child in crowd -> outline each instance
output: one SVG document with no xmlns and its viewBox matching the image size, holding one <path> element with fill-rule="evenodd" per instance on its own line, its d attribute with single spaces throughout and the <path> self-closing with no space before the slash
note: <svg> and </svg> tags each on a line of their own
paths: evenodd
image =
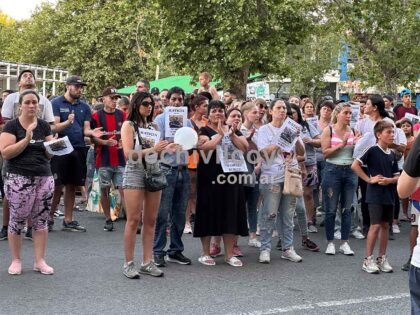
<svg viewBox="0 0 420 315">
<path fill-rule="evenodd" d="M 367 183 L 366 201 L 369 209 L 370 225 L 367 238 L 366 251 L 366 257 L 361 268 L 368 273 L 392 272 L 393 270 L 388 261 L 386 255 L 386 251 L 389 234 L 389 227 L 393 219 L 393 211 L 395 200 L 395 185 L 397 182 L 399 174 L 396 155 L 389 147 L 394 142 L 394 127 L 390 122 L 382 120 L 376 123 L 374 129 L 374 133 L 377 140 L 377 144 L 371 147 L 358 159 L 353 162 L 352 169 L 359 177 Z M 373 258 L 373 250 L 379 234 L 379 255 L 375 262 Z M 361 168 L 362 164 L 367 167 L 367 175 Z"/>
</svg>

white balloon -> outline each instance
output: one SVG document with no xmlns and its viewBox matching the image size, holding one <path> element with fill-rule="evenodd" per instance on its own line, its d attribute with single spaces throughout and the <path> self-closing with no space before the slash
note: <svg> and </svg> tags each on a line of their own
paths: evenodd
<svg viewBox="0 0 420 315">
<path fill-rule="evenodd" d="M 193 148 L 197 145 L 198 140 L 198 136 L 196 132 L 192 128 L 188 127 L 182 127 L 177 130 L 174 136 L 174 143 L 182 146 L 183 150 L 189 150 Z"/>
</svg>

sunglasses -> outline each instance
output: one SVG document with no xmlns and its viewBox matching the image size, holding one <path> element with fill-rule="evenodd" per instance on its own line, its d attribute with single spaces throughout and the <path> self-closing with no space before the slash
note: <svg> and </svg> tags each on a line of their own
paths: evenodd
<svg viewBox="0 0 420 315">
<path fill-rule="evenodd" d="M 268 106 L 267 105 L 259 104 L 259 108 L 262 109 L 268 109 Z"/>
<path fill-rule="evenodd" d="M 155 104 L 153 102 L 149 102 L 145 101 L 141 103 L 141 105 L 147 107 L 152 106 Z"/>
</svg>

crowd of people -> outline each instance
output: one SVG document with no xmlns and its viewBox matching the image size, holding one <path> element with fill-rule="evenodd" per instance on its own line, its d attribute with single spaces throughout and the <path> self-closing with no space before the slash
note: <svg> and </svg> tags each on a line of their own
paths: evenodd
<svg viewBox="0 0 420 315">
<path fill-rule="evenodd" d="M 272 247 L 282 251 L 281 258 L 294 262 L 303 261 L 301 250 L 320 251 L 322 246 L 310 239 L 309 234 L 318 232 L 318 226 L 325 226 L 326 247 L 321 249 L 328 255 L 336 255 L 336 239 L 339 244 L 338 251 L 347 256 L 355 255 L 348 238 L 366 239 L 366 250 L 362 268 L 366 273 L 393 272 L 386 253 L 388 239 L 399 233 L 399 221 L 411 221 L 410 258 L 402 270 L 408 270 L 416 243 L 420 196 L 420 190 L 401 199 L 397 192 L 397 180 L 406 166 L 414 178 L 412 154 L 420 125 L 407 118 L 407 114 L 418 115 L 411 102 L 411 90 L 405 89 L 398 93 L 402 104 L 394 105 L 393 97 L 374 94 L 356 101 L 335 101 L 327 95 L 315 102 L 305 95 L 285 97 L 268 102 L 263 99 L 239 100 L 234 89 L 225 90 L 222 97 L 215 88 L 210 86 L 211 76 L 204 72 L 199 77 L 201 87 L 188 95 L 178 86 L 167 90 L 151 89 L 148 81 L 140 80 L 136 86 L 136 92 L 128 96 L 121 96 L 115 87 L 105 87 L 100 97 L 102 103 L 91 106 L 82 100 L 85 83 L 79 75 L 67 78 L 65 93 L 50 100 L 37 94 L 34 73 L 27 68 L 18 75 L 19 91 L 3 96 L 2 119 L 5 124 L 0 137 L 0 149 L 3 160 L 2 174 L 3 222 L 0 239 L 9 239 L 12 261 L 7 272 L 14 275 L 21 274 L 21 233 L 33 240 L 35 253 L 34 269 L 44 274 L 53 274 L 55 270 L 44 261 L 48 232 L 54 230 L 54 222 L 62 196 L 64 201 L 62 231 L 85 232 L 86 228 L 73 219 L 76 193 L 80 188 L 86 201 L 94 172 L 98 173 L 101 196 L 100 201 L 105 219 L 104 230 L 111 233 L 114 229 L 111 208 L 110 192 L 112 188 L 119 191 L 125 219 L 123 274 L 129 278 L 138 278 L 142 274 L 160 277 L 167 262 L 189 265 L 192 261 L 184 255 L 183 233 L 188 233 L 201 240 L 202 250 L 197 261 L 206 266 L 216 266 L 215 257 L 221 255 L 224 247 L 224 261 L 234 267 L 242 267 L 242 252 L 238 244 L 238 237 L 248 237 L 247 245 L 259 248 L 259 263 L 270 264 Z M 174 144 L 174 135 L 180 127 L 192 128 L 197 134 L 198 141 L 195 148 L 185 152 L 181 144 Z M 46 152 L 44 142 L 67 137 L 73 148 L 71 153 L 59 156 Z M 135 263 L 136 236 L 141 233 L 143 256 L 139 268 Z M 295 216 L 300 232 L 300 247 L 295 240 L 293 233 Z M 374 246 L 379 239 L 378 256 L 374 259 Z"/>
</svg>

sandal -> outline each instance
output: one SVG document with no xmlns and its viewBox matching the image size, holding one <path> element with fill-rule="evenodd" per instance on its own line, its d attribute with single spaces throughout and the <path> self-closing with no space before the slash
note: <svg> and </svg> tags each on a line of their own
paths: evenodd
<svg viewBox="0 0 420 315">
<path fill-rule="evenodd" d="M 230 265 L 234 267 L 241 267 L 243 266 L 242 261 L 237 258 L 233 256 L 231 258 L 227 259 L 225 259 L 225 262 Z"/>
<path fill-rule="evenodd" d="M 210 256 L 200 256 L 198 259 L 198 260 L 201 264 L 209 266 L 213 266 L 217 264 L 216 263 L 212 257 Z"/>
<path fill-rule="evenodd" d="M 20 275 L 22 270 L 21 263 L 22 262 L 18 259 L 14 259 L 8 269 L 8 273 L 11 275 Z"/>
<path fill-rule="evenodd" d="M 35 262 L 33 269 L 33 270 L 42 273 L 40 274 L 49 275 L 53 275 L 54 273 L 54 269 L 51 267 L 47 265 L 45 261 L 44 261 L 40 263 L 42 264 L 37 265 Z"/>
</svg>

